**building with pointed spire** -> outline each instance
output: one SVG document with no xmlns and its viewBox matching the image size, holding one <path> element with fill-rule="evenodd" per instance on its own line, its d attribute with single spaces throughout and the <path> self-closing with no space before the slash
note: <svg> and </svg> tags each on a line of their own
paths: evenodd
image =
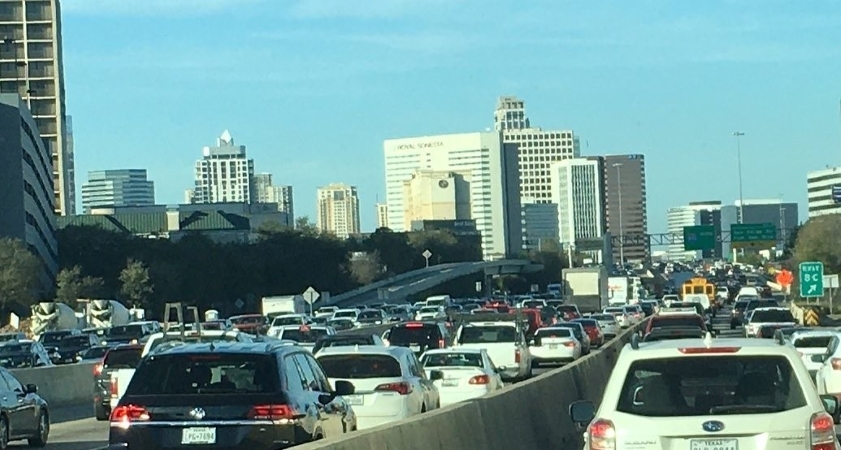
<svg viewBox="0 0 841 450">
<path fill-rule="evenodd" d="M 191 203 L 251 203 L 254 199 L 255 194 L 254 165 L 253 159 L 248 159 L 245 145 L 235 145 L 234 140 L 229 131 L 225 130 L 217 140 L 216 147 L 203 147 L 203 158 L 196 162 L 195 171 L 195 183 L 191 196 Z"/>
</svg>

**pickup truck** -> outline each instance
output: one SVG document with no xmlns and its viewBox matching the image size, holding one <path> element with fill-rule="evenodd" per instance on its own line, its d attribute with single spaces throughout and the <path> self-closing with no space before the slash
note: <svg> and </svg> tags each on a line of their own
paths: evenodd
<svg viewBox="0 0 841 450">
<path fill-rule="evenodd" d="M 522 324 L 515 321 L 480 321 L 463 323 L 457 330 L 454 342 L 454 348 L 485 349 L 493 362 L 500 370 L 500 374 L 504 381 L 521 380 L 531 378 L 532 374 L 532 360 Z"/>
<path fill-rule="evenodd" d="M 183 334 L 179 331 L 172 331 L 165 333 L 156 333 L 151 335 L 145 343 L 141 357 L 143 358 L 162 345 L 179 345 L 191 343 L 228 342 L 254 342 L 254 336 L 234 330 L 202 330 L 200 331 L 187 331 Z M 125 392 L 135 372 L 135 368 L 123 368 L 110 372 L 110 405 L 116 405 Z"/>
</svg>

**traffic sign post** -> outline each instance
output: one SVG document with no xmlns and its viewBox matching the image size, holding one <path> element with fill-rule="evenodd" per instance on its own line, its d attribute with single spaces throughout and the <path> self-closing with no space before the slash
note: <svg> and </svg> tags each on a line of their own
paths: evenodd
<svg viewBox="0 0 841 450">
<path fill-rule="evenodd" d="M 757 224 L 731 224 L 730 233 L 731 248 L 738 249 L 765 249 L 773 247 L 778 244 L 777 231 L 777 226 L 772 223 L 761 223 Z"/>
<path fill-rule="evenodd" d="M 697 250 L 711 250 L 715 248 L 717 238 L 717 234 L 714 226 L 706 225 L 700 226 L 688 226 L 683 228 L 683 236 L 684 250 L 688 251 Z"/>
<path fill-rule="evenodd" d="M 810 262 L 803 262 L 799 264 L 799 280 L 800 296 L 804 298 L 814 298 L 823 296 L 824 286 L 824 267 L 822 262 L 812 261 Z"/>
<path fill-rule="evenodd" d="M 320 296 L 319 292 L 315 290 L 311 285 L 306 291 L 302 294 L 304 299 L 309 305 L 310 315 L 312 315 L 313 311 L 313 303 L 318 300 Z"/>
<path fill-rule="evenodd" d="M 432 251 L 431 253 L 427 248 L 422 254 L 422 255 L 425 259 L 425 265 L 428 269 L 429 265 L 429 259 L 432 255 Z"/>
</svg>

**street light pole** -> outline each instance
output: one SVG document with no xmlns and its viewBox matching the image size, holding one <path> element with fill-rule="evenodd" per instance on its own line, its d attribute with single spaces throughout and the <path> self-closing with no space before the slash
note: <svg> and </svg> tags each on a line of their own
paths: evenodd
<svg viewBox="0 0 841 450">
<path fill-rule="evenodd" d="M 618 203 L 619 215 L 620 251 L 620 265 L 624 268 L 625 259 L 624 256 L 624 233 L 623 212 L 622 199 L 621 176 L 621 171 L 622 163 L 614 163 L 612 167 L 616 168 L 617 180 Z"/>
<path fill-rule="evenodd" d="M 736 137 L 737 149 L 737 163 L 738 175 L 739 197 L 739 214 L 738 223 L 742 224 L 744 220 L 743 213 L 743 189 L 742 172 L 741 157 L 740 138 L 746 134 L 742 132 L 737 131 L 732 134 Z"/>
</svg>

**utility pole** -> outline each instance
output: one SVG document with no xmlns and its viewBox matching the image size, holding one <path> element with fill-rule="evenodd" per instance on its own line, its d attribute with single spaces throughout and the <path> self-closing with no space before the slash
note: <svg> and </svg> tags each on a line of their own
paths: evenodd
<svg viewBox="0 0 841 450">
<path fill-rule="evenodd" d="M 741 155 L 740 138 L 746 134 L 737 130 L 733 135 L 736 139 L 737 149 L 737 164 L 738 178 L 739 200 L 739 205 L 737 223 L 742 224 L 744 220 L 743 211 L 744 202 L 743 195 L 742 166 L 741 163 Z M 735 264 L 737 257 L 736 259 L 737 252 L 735 248 L 733 250 L 733 261 Z"/>
</svg>

